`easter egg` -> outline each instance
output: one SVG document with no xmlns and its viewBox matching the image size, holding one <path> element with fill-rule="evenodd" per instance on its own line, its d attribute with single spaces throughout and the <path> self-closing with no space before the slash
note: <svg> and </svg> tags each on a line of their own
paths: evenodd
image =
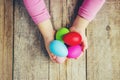
<svg viewBox="0 0 120 80">
<path fill-rule="evenodd" d="M 79 45 L 74 46 L 68 47 L 68 56 L 66 57 L 71 58 L 75 58 L 79 57 L 82 52 L 82 47 Z"/>
<path fill-rule="evenodd" d="M 65 62 L 66 58 L 67 57 L 57 57 L 56 59 L 57 63 L 61 63 L 60 64 L 64 62 Z"/>
<path fill-rule="evenodd" d="M 68 45 L 72 46 L 77 45 L 81 43 L 82 38 L 80 34 L 76 32 L 70 32 L 66 34 L 63 36 L 63 38 L 64 42 Z"/>
<path fill-rule="evenodd" d="M 49 47 L 50 51 L 55 55 L 60 57 L 64 57 L 67 56 L 68 52 L 67 48 L 65 44 L 58 40 L 54 40 L 50 43 Z"/>
<path fill-rule="evenodd" d="M 56 40 L 59 40 L 63 42 L 62 37 L 63 39 L 63 35 L 64 35 L 70 31 L 68 29 L 64 27 L 64 28 L 59 29 L 56 34 Z"/>
</svg>

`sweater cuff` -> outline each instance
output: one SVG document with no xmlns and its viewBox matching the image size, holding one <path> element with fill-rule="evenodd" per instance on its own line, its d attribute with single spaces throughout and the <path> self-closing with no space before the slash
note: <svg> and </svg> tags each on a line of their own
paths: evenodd
<svg viewBox="0 0 120 80">
<path fill-rule="evenodd" d="M 35 23 L 36 24 L 38 24 L 48 19 L 50 19 L 50 16 L 47 10 L 41 14 L 39 14 L 35 16 L 31 16 L 33 20 Z"/>
<path fill-rule="evenodd" d="M 93 20 L 96 15 L 93 15 L 89 14 L 89 12 L 85 9 L 81 7 L 80 6 L 78 13 L 79 16 L 89 21 L 89 22 Z"/>
</svg>

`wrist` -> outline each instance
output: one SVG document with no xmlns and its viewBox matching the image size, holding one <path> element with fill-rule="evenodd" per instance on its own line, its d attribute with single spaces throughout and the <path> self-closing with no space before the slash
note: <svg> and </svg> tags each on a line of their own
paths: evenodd
<svg viewBox="0 0 120 80">
<path fill-rule="evenodd" d="M 38 27 L 44 39 L 44 40 L 49 41 L 54 40 L 54 36 L 55 30 L 54 30 L 51 22 L 49 18 L 48 20 L 45 20 L 45 21 L 38 24 Z"/>
<path fill-rule="evenodd" d="M 44 40 L 49 41 L 55 40 L 54 39 L 54 37 L 55 31 L 53 31 L 48 34 L 43 35 Z"/>
<path fill-rule="evenodd" d="M 77 16 L 72 26 L 73 26 L 78 29 L 83 29 L 84 31 L 87 27 L 89 23 L 89 21 L 79 16 Z"/>
</svg>

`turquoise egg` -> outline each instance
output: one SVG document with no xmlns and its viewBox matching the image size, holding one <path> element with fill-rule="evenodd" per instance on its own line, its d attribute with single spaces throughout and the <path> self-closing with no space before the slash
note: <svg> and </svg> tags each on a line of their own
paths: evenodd
<svg viewBox="0 0 120 80">
<path fill-rule="evenodd" d="M 57 31 L 56 36 L 56 40 L 59 40 L 63 42 L 63 36 L 68 33 L 69 33 L 69 30 L 68 29 L 64 27 L 65 28 L 61 28 Z"/>
<path fill-rule="evenodd" d="M 50 43 L 49 47 L 50 51 L 51 52 L 55 55 L 60 57 L 64 57 L 68 55 L 68 51 L 66 45 L 60 41 L 58 40 L 54 40 Z"/>
</svg>

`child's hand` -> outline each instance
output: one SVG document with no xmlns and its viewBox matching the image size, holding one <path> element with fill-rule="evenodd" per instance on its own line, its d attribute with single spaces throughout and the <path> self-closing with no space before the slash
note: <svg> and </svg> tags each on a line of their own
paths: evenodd
<svg viewBox="0 0 120 80">
<path fill-rule="evenodd" d="M 50 52 L 49 47 L 50 42 L 54 40 L 54 36 L 53 35 L 53 37 L 44 38 L 45 44 L 46 49 L 52 61 L 58 63 L 63 63 L 66 59 L 66 57 L 60 57 L 56 56 L 52 53 Z M 54 35 L 54 32 L 53 34 Z"/>
<path fill-rule="evenodd" d="M 47 20 L 38 24 L 38 27 L 40 31 L 41 32 L 45 42 L 45 47 L 52 61 L 58 63 L 63 63 L 66 59 L 66 57 L 62 58 L 64 57 L 60 58 L 62 57 L 58 57 L 54 55 L 50 52 L 49 47 L 50 42 L 54 40 L 55 31 L 52 26 L 52 24 L 50 20 L 50 19 Z"/>
<path fill-rule="evenodd" d="M 73 25 L 70 29 L 71 32 L 74 32 L 72 31 L 77 32 L 82 36 L 82 45 L 81 43 L 83 50 L 82 48 L 83 53 L 88 47 L 87 38 L 85 35 L 85 29 L 80 28 L 78 29 L 74 26 Z"/>
<path fill-rule="evenodd" d="M 88 47 L 87 38 L 85 34 L 85 30 L 89 23 L 89 21 L 88 21 L 83 18 L 79 16 L 77 16 L 71 28 L 70 27 L 70 31 L 78 32 L 82 37 L 82 46 L 83 50 L 82 48 L 84 54 L 85 51 Z"/>
</svg>

